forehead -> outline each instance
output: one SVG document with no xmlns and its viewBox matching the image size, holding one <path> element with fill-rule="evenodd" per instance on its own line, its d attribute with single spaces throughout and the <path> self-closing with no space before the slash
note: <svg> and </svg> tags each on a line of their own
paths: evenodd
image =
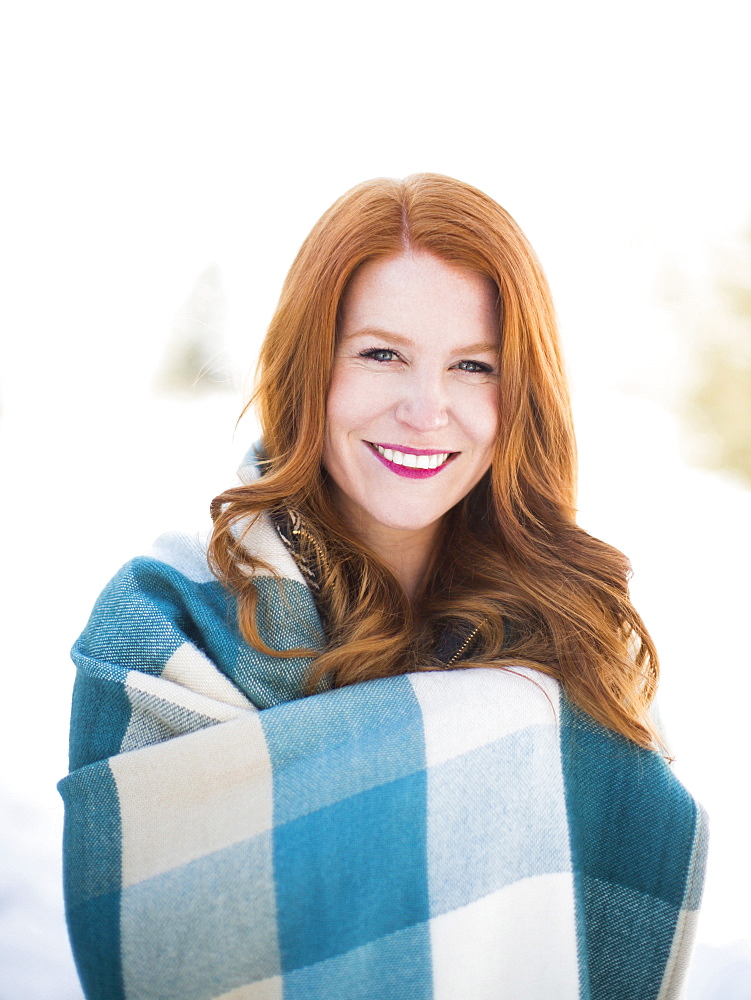
<svg viewBox="0 0 751 1000">
<path fill-rule="evenodd" d="M 431 254 L 420 252 L 406 252 L 400 255 L 368 261 L 359 268 L 349 283 L 341 304 L 340 336 L 353 336 L 360 329 L 373 329 L 418 335 L 424 331 L 435 333 L 438 329 L 464 336 L 470 333 L 497 340 L 499 329 L 498 288 L 489 277 L 447 263 Z"/>
</svg>

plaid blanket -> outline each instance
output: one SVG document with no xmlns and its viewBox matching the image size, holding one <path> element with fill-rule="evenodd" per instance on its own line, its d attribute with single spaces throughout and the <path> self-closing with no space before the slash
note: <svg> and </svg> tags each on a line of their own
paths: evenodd
<svg viewBox="0 0 751 1000">
<path fill-rule="evenodd" d="M 663 760 L 604 729 L 568 704 L 555 681 L 532 670 L 465 669 L 403 675 L 300 698 L 307 660 L 261 656 L 238 633 L 232 599 L 210 573 L 200 539 L 177 534 L 161 538 L 152 554 L 130 562 L 105 589 L 72 653 L 78 669 L 73 700 L 70 773 L 59 785 L 65 803 L 64 866 L 67 917 L 73 952 L 89 1000 L 310 1000 L 424 1000 L 666 998 L 678 996 L 688 956 L 703 877 L 705 830 L 703 814 Z M 269 519 L 253 526 L 248 544 L 282 577 L 259 576 L 261 634 L 275 649 L 321 645 L 321 624 L 309 589 Z"/>
</svg>

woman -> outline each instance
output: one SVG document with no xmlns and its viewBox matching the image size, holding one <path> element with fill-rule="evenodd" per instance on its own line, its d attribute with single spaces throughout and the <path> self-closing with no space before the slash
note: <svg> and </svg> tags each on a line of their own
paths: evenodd
<svg viewBox="0 0 751 1000">
<path fill-rule="evenodd" d="M 533 252 L 513 220 L 486 195 L 448 177 L 418 174 L 405 181 L 369 181 L 340 198 L 313 229 L 293 264 L 262 349 L 255 401 L 264 435 L 234 487 L 215 499 L 209 546 L 181 536 L 163 538 L 150 558 L 133 560 L 106 589 L 73 653 L 79 669 L 73 704 L 70 775 L 60 785 L 66 804 L 66 901 L 74 951 L 88 997 L 669 997 L 680 988 L 701 886 L 705 837 L 702 813 L 669 771 L 649 711 L 658 677 L 654 647 L 627 594 L 627 560 L 574 523 L 575 451 L 566 387 L 548 287 Z"/>
</svg>

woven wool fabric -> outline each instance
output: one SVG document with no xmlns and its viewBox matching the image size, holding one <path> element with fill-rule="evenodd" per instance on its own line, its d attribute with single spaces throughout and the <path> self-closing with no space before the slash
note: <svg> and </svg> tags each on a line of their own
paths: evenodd
<svg viewBox="0 0 751 1000">
<path fill-rule="evenodd" d="M 264 656 L 248 646 L 238 632 L 233 601 L 209 570 L 201 541 L 175 533 L 161 538 L 152 554 L 130 562 L 105 589 L 72 653 L 78 669 L 73 701 L 70 774 L 59 784 L 65 804 L 65 895 L 73 952 L 88 1000 L 460 1000 L 579 1000 L 677 998 L 687 962 L 703 878 L 706 831 L 704 815 L 661 758 L 608 731 L 569 705 L 554 680 L 533 670 L 466 669 L 410 674 L 301 697 L 307 659 Z M 248 543 L 280 576 L 258 576 L 260 634 L 276 649 L 321 645 L 321 627 L 312 594 L 270 521 L 264 517 L 252 527 Z"/>
</svg>

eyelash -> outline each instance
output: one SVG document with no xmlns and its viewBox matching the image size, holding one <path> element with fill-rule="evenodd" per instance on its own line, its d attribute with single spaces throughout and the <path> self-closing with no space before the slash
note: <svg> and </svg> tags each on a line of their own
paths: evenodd
<svg viewBox="0 0 751 1000">
<path fill-rule="evenodd" d="M 375 357 L 379 354 L 389 354 L 398 356 L 396 351 L 384 348 L 372 348 L 370 349 L 364 350 L 359 353 L 359 357 L 370 358 L 381 363 L 386 363 L 387 361 L 394 360 L 391 358 L 386 359 Z"/>
<path fill-rule="evenodd" d="M 464 371 L 470 374 L 491 374 L 495 371 L 492 366 L 486 363 L 469 359 L 465 359 L 457 363 L 458 370 Z M 395 358 L 380 358 L 376 355 L 383 354 L 388 354 L 393 355 L 398 358 L 398 352 L 392 349 L 384 348 L 372 348 L 359 352 L 359 357 L 369 358 L 380 363 L 387 363 Z M 467 364 L 477 366 L 475 369 L 459 368 L 458 366 Z"/>
</svg>

